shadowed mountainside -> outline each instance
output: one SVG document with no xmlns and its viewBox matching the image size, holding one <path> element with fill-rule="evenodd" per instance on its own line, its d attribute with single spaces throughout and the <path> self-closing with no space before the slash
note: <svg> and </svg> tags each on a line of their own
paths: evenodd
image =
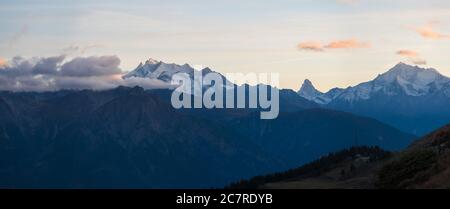
<svg viewBox="0 0 450 209">
<path fill-rule="evenodd" d="M 62 91 L 42 93 L 22 93 L 0 92 L 0 186 L 6 188 L 18 187 L 23 188 L 181 188 L 185 187 L 194 188 L 219 187 L 236 180 L 289 168 L 330 152 L 355 145 L 355 129 L 360 144 L 380 145 L 390 149 L 396 149 L 410 139 L 410 135 L 401 132 L 374 120 L 331 110 L 307 109 L 313 107 L 302 99 L 290 99 L 286 106 L 290 107 L 288 112 L 282 111 L 280 117 L 274 120 L 259 120 L 259 114 L 250 109 L 239 110 L 238 114 L 221 109 L 190 111 L 173 109 L 164 93 L 156 91 L 146 91 L 141 88 L 119 87 L 111 90 L 101 91 L 84 90 L 80 91 Z"/>
</svg>

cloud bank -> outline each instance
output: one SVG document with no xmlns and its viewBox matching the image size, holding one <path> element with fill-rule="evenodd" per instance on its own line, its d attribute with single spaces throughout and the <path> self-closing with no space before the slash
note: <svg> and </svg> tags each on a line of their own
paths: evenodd
<svg viewBox="0 0 450 209">
<path fill-rule="evenodd" d="M 151 88 L 162 88 L 168 86 L 162 82 L 148 79 L 131 79 L 123 80 L 121 77 L 123 73 L 119 67 L 120 63 L 120 59 L 116 56 L 103 56 L 77 57 L 67 61 L 65 55 L 51 57 L 31 58 L 15 57 L 8 62 L 4 60 L 0 59 L 0 90 L 13 91 L 52 91 L 64 89 L 95 89 L 100 90 L 114 88 L 118 86 L 134 86 L 138 85 L 148 89 Z"/>
</svg>

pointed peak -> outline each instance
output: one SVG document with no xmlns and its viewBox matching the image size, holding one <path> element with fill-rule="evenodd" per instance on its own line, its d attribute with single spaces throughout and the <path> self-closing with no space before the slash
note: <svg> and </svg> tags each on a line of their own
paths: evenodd
<svg viewBox="0 0 450 209">
<path fill-rule="evenodd" d="M 147 64 L 158 64 L 160 62 L 162 62 L 155 59 L 151 58 L 150 58 L 144 63 Z"/>
<path fill-rule="evenodd" d="M 304 92 L 304 93 L 306 92 L 310 93 L 312 92 L 317 93 L 321 93 L 321 92 L 317 90 L 309 79 L 305 79 L 299 91 L 300 92 Z"/>
<path fill-rule="evenodd" d="M 405 70 L 419 68 L 418 66 L 415 66 L 407 64 L 403 62 L 400 62 L 398 63 L 389 70 L 389 71 L 394 70 Z"/>
<path fill-rule="evenodd" d="M 203 73 L 209 73 L 213 71 L 208 67 L 204 68 L 201 70 Z"/>
<path fill-rule="evenodd" d="M 305 79 L 300 89 L 300 90 L 308 88 L 309 89 L 314 89 L 315 91 L 315 88 L 311 81 L 309 79 Z"/>
<path fill-rule="evenodd" d="M 380 75 L 389 74 L 398 74 L 402 72 L 415 71 L 422 68 L 416 67 L 418 66 L 414 66 L 401 62 L 400 62 L 396 64 L 396 65 L 391 68 L 386 72 Z"/>
<path fill-rule="evenodd" d="M 412 66 L 407 64 L 403 62 L 401 62 L 397 63 L 394 67 L 399 66 L 411 66 L 412 68 Z"/>
<path fill-rule="evenodd" d="M 312 83 L 309 79 L 305 79 L 300 89 L 297 93 L 302 97 L 308 100 L 313 101 L 320 104 L 325 104 L 329 102 L 330 100 L 323 96 L 327 96 L 325 94 L 315 88 Z"/>
</svg>

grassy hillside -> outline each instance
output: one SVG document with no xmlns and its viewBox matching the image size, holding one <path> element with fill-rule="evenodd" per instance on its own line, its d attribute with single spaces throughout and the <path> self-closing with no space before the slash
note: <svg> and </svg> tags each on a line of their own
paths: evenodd
<svg viewBox="0 0 450 209">
<path fill-rule="evenodd" d="M 363 146 L 361 147 L 354 147 L 330 154 L 312 162 L 300 167 L 282 172 L 264 176 L 258 176 L 248 180 L 244 180 L 231 184 L 228 188 L 366 188 L 373 184 L 372 179 L 369 174 L 373 173 L 373 166 L 389 158 L 392 154 L 377 147 L 371 147 Z"/>
<path fill-rule="evenodd" d="M 377 187 L 384 188 L 450 188 L 450 124 L 426 136 L 412 144 L 408 149 L 398 154 L 382 167 L 378 172 L 378 178 L 376 184 Z"/>
</svg>

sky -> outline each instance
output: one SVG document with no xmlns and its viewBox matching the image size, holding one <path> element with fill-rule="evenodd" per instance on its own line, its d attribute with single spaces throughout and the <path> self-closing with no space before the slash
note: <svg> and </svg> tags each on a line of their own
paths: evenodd
<svg viewBox="0 0 450 209">
<path fill-rule="evenodd" d="M 75 1 L 53 0 L 0 0 L 0 67 L 10 62 L 17 56 L 26 58 L 41 57 L 56 57 L 63 55 L 69 60 L 83 56 L 88 63 L 114 60 L 114 73 L 131 71 L 141 62 L 151 58 L 171 63 L 207 66 L 221 73 L 234 72 L 276 72 L 280 74 L 280 87 L 298 90 L 304 79 L 309 78 L 319 90 L 324 91 L 334 87 L 345 87 L 369 80 L 400 62 L 435 68 L 444 75 L 450 76 L 450 1 L 446 0 L 247 0 L 176 0 L 157 1 L 151 0 L 129 0 L 125 1 L 81 0 Z M 100 72 L 88 72 L 89 76 L 105 76 Z M 86 59 L 91 56 L 98 56 L 99 60 Z"/>
</svg>

